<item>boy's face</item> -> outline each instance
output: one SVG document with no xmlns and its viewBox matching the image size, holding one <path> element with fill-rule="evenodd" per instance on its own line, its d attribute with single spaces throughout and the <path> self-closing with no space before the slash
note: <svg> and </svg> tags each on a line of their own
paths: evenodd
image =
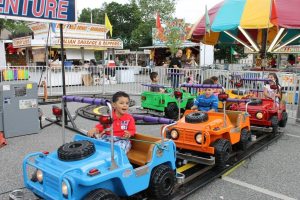
<svg viewBox="0 0 300 200">
<path fill-rule="evenodd" d="M 158 76 L 157 76 L 153 78 L 153 82 L 156 83 L 158 82 Z"/>
<path fill-rule="evenodd" d="M 205 95 L 206 97 L 210 97 L 213 93 L 213 89 L 209 88 L 205 88 L 207 89 L 204 89 Z"/>
<path fill-rule="evenodd" d="M 129 104 L 129 99 L 126 97 L 119 97 L 117 101 L 116 102 L 112 104 L 113 108 L 114 108 L 117 115 L 123 115 L 128 112 Z"/>
</svg>

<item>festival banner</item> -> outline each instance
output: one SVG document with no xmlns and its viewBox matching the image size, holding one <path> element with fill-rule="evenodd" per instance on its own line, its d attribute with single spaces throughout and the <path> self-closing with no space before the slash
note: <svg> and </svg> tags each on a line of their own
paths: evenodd
<svg viewBox="0 0 300 200">
<path fill-rule="evenodd" d="M 70 22 L 76 22 L 76 4 L 75 0 L 0 0 L 0 18 L 20 20 L 34 21 L 51 22 L 63 23 Z"/>
<path fill-rule="evenodd" d="M 119 39 L 98 40 L 88 39 L 84 39 L 68 38 L 64 38 L 63 42 L 65 46 L 71 46 L 90 47 L 94 47 L 109 48 L 113 48 L 122 49 L 123 47 L 123 42 Z M 61 43 L 61 42 L 60 38 L 56 38 L 52 41 L 51 45 L 60 45 Z"/>
</svg>

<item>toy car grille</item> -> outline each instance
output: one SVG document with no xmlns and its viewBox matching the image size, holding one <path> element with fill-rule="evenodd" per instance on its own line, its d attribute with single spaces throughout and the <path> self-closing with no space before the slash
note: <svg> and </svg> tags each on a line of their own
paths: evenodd
<svg viewBox="0 0 300 200">
<path fill-rule="evenodd" d="M 195 140 L 195 133 L 196 135 L 195 130 L 185 130 L 181 132 L 184 132 L 184 139 L 186 143 L 196 143 Z"/>
<path fill-rule="evenodd" d="M 47 191 L 51 192 L 53 194 L 58 193 L 56 192 L 60 190 L 59 186 L 58 182 L 59 184 L 59 179 L 56 177 L 50 174 L 44 172 L 44 178 L 43 182 L 44 187 L 47 187 Z"/>
</svg>

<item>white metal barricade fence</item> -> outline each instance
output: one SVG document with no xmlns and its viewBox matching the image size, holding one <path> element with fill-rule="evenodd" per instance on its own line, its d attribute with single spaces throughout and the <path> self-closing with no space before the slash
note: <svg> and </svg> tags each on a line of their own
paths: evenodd
<svg viewBox="0 0 300 200">
<path fill-rule="evenodd" d="M 117 91 L 125 91 L 132 95 L 138 95 L 149 88 L 142 86 L 143 83 L 151 83 L 150 74 L 153 70 L 159 74 L 159 84 L 169 86 L 171 86 L 171 69 L 164 67 L 158 67 L 152 68 L 133 66 L 122 66 L 114 68 L 106 68 L 99 66 L 94 66 L 90 68 L 86 66 L 77 66 L 70 68 L 65 68 L 65 76 L 66 90 L 67 94 L 96 94 L 113 93 Z M 62 78 L 61 67 L 23 66 L 19 67 L 6 67 L 2 69 L 0 80 L 2 82 L 30 80 L 39 83 L 38 94 L 42 96 L 47 92 L 47 96 L 57 96 L 62 95 Z M 227 89 L 234 89 L 237 82 L 244 78 L 260 79 L 267 78 L 269 72 L 253 71 L 242 71 L 230 70 L 212 69 L 203 67 L 201 68 L 189 68 L 181 69 L 178 75 L 179 83 L 202 83 L 204 80 L 214 76 L 218 77 L 220 83 Z M 282 86 L 283 98 L 286 101 L 290 117 L 295 118 L 297 109 L 299 96 L 300 76 L 294 73 L 276 72 L 281 86 Z M 247 91 L 255 91 L 262 94 L 264 82 L 260 81 L 256 81 L 244 80 L 241 89 Z"/>
</svg>

